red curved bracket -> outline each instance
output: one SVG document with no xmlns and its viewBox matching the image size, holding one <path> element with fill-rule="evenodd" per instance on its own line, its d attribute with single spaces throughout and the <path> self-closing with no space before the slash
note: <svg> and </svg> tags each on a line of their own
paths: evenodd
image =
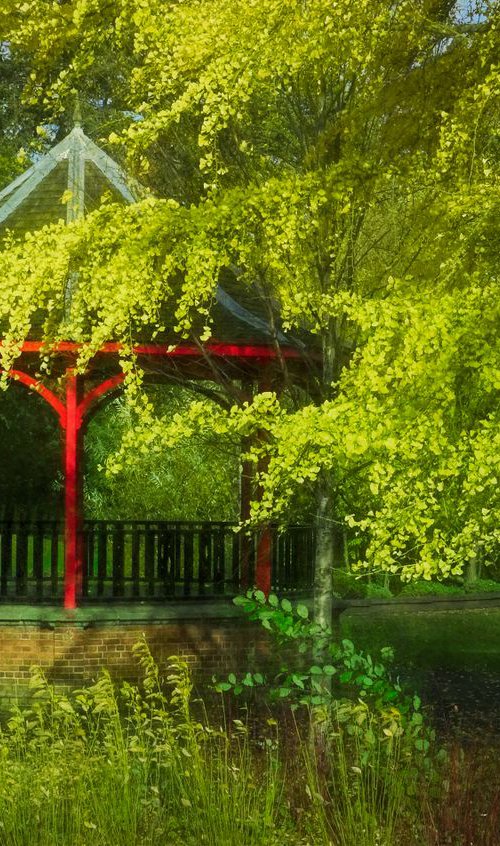
<svg viewBox="0 0 500 846">
<path fill-rule="evenodd" d="M 93 408 L 98 402 L 98 400 L 104 397 L 108 393 L 123 383 L 125 378 L 125 374 L 121 373 L 109 378 L 89 391 L 79 404 L 77 410 L 79 426 L 82 423 L 85 417 Z"/>
<path fill-rule="evenodd" d="M 6 373 L 7 377 L 20 382 L 36 392 L 45 399 L 48 404 L 54 409 L 58 416 L 62 428 L 66 428 L 66 409 L 65 405 L 52 391 L 47 388 L 38 380 L 22 371 L 15 369 L 8 371 L 1 371 Z"/>
</svg>

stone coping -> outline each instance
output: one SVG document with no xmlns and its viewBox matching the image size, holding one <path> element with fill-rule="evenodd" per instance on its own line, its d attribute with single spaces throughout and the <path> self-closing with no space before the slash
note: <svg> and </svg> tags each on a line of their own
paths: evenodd
<svg viewBox="0 0 500 846">
<path fill-rule="evenodd" d="M 496 592 L 450 596 L 439 595 L 416 597 L 394 597 L 386 599 L 379 598 L 365 599 L 334 599 L 333 604 L 334 612 L 340 614 L 345 611 L 362 613 L 367 611 L 380 612 L 425 611 L 448 610 L 462 610 L 500 607 L 500 592 Z"/>
<path fill-rule="evenodd" d="M 37 625 L 43 627 L 52 627 L 56 625 L 71 625 L 86 628 L 96 625 L 108 625 L 125 624 L 138 625 L 143 624 L 152 625 L 173 622 L 187 622 L 213 620 L 227 620 L 238 618 L 242 621 L 246 620 L 240 608 L 234 604 L 231 596 L 199 600 L 180 600 L 158 603 L 144 601 L 120 603 L 85 604 L 73 610 L 66 610 L 60 605 L 52 605 L 46 604 L 32 605 L 17 603 L 0 603 L 0 625 Z M 311 596 L 292 596 L 293 604 L 302 603 L 311 607 Z"/>
<path fill-rule="evenodd" d="M 180 601 L 159 604 L 143 602 L 134 603 L 87 605 L 71 610 L 66 610 L 62 606 L 15 604 L 0 604 L 0 625 L 37 625 L 43 627 L 52 627 L 56 625 L 71 625 L 86 628 L 96 625 L 136 624 L 159 624 L 171 622 L 205 620 L 210 619 L 219 620 L 230 619 L 242 616 L 240 611 L 228 597 L 200 602 Z"/>
<path fill-rule="evenodd" d="M 229 596 L 204 600 L 179 600 L 162 603 L 135 602 L 85 605 L 73 610 L 67 610 L 59 605 L 33 605 L 10 603 L 0 604 L 0 626 L 19 625 L 30 625 L 52 628 L 56 625 L 69 625 L 87 628 L 97 625 L 139 624 L 152 625 L 173 622 L 208 620 L 229 620 L 237 618 L 244 623 L 245 617 Z M 424 611 L 474 609 L 500 607 L 500 592 L 449 597 L 443 596 L 378 598 L 364 599 L 333 599 L 333 611 L 336 616 L 346 611 L 350 613 Z M 312 600 L 310 596 L 293 596 L 293 604 L 302 603 L 312 608 Z"/>
</svg>

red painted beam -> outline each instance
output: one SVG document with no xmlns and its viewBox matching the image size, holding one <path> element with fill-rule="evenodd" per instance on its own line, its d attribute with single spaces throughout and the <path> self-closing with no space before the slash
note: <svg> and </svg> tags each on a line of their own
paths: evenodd
<svg viewBox="0 0 500 846">
<path fill-rule="evenodd" d="M 234 344 L 213 342 L 205 345 L 202 351 L 214 356 L 231 358 L 273 360 L 278 358 L 275 348 L 267 345 L 254 345 Z M 199 347 L 193 344 L 180 344 L 176 346 L 161 344 L 137 344 L 132 347 L 132 351 L 138 355 L 144 355 L 159 356 L 171 358 L 180 357 L 192 357 L 201 358 L 203 354 Z M 49 353 L 78 353 L 85 345 L 68 341 L 60 342 L 50 345 L 40 341 L 25 341 L 22 346 L 21 351 L 25 353 L 38 353 L 42 351 Z M 108 342 L 101 347 L 97 354 L 119 354 L 123 349 L 123 344 L 116 342 Z M 291 348 L 282 348 L 279 357 L 286 359 L 299 359 L 303 356 L 298 350 Z"/>
</svg>

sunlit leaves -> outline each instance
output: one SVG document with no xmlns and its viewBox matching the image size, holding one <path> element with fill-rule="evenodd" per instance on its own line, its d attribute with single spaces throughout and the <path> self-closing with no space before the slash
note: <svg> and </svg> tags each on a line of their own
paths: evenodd
<svg viewBox="0 0 500 846">
<path fill-rule="evenodd" d="M 25 95 L 61 104 L 78 82 L 88 77 L 107 44 L 117 62 L 133 117 L 126 132 L 112 139 L 125 145 L 131 162 L 169 200 L 149 198 L 130 208 L 107 205 L 76 226 L 43 231 L 22 245 L 11 245 L 3 254 L 0 315 L 9 325 L 1 362 L 8 367 L 41 312 L 46 340 L 68 337 L 87 343 L 80 365 L 108 339 L 120 340 L 127 347 L 137 336 L 155 339 L 166 324 L 177 340 L 194 335 L 203 342 L 212 336 L 212 306 L 220 274 L 228 271 L 243 293 L 250 288 L 265 308 L 280 312 L 286 329 L 306 340 L 308 382 L 300 391 L 265 392 L 222 412 L 197 399 L 182 416 L 158 417 L 136 391 L 137 426 L 127 436 L 124 452 L 110 463 L 115 471 L 135 449 L 172 448 L 197 432 L 253 439 L 245 457 L 256 467 L 263 494 L 252 506 L 252 520 L 285 519 L 296 492 L 314 487 L 324 470 L 329 473 L 335 522 L 357 534 L 358 565 L 428 578 L 458 573 L 474 555 L 490 561 L 498 544 L 499 291 L 498 276 L 498 132 L 497 3 L 490 4 L 488 25 L 464 35 L 450 18 L 448 3 L 317 0 L 284 4 L 282 0 L 122 1 L 111 6 L 98 0 L 75 0 L 69 4 L 27 3 L 22 20 L 15 16 L 19 3 L 9 4 L 13 43 L 32 56 L 33 70 Z M 63 318 L 65 285 L 79 271 L 70 315 Z M 136 372 L 130 359 L 123 362 L 130 384 Z"/>
</svg>

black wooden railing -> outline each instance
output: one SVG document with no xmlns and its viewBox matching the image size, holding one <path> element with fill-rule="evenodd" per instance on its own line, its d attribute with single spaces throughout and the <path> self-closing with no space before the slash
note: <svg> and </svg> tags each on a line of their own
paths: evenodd
<svg viewBox="0 0 500 846">
<path fill-rule="evenodd" d="M 235 530 L 236 524 L 223 522 L 86 521 L 80 538 L 83 565 L 79 599 L 83 602 L 165 600 L 179 598 L 206 598 L 223 595 L 236 595 L 243 586 L 245 566 L 249 585 L 253 584 L 260 537 L 257 530 L 247 536 Z M 0 601 L 49 602 L 62 600 L 64 579 L 64 546 L 61 522 L 54 521 L 16 521 L 0 521 Z M 271 527 L 272 586 L 281 593 L 302 592 L 313 587 L 314 533 L 310 527 L 290 526 L 281 532 Z"/>
<path fill-rule="evenodd" d="M 57 521 L 7 520 L 0 522 L 0 599 L 11 601 L 28 601 L 32 602 L 58 600 L 63 594 L 64 548 L 61 523 Z"/>
</svg>

